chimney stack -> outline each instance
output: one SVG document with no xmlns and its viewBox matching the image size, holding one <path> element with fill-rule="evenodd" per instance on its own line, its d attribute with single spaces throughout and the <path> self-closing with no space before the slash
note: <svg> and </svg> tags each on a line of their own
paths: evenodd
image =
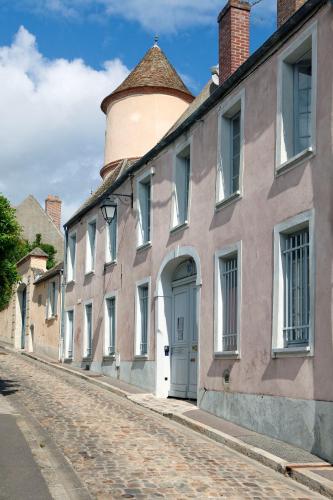
<svg viewBox="0 0 333 500">
<path fill-rule="evenodd" d="M 219 29 L 219 65 L 220 85 L 237 70 L 239 66 L 245 62 L 249 56 L 250 52 L 250 14 L 251 6 L 247 0 L 229 0 L 218 17 Z"/>
<path fill-rule="evenodd" d="M 277 22 L 278 28 L 279 28 L 304 4 L 306 0 L 277 0 Z"/>
<path fill-rule="evenodd" d="M 61 223 L 61 205 L 62 203 L 59 197 L 57 196 L 48 195 L 48 196 L 45 201 L 45 211 L 48 215 L 53 221 L 56 226 L 60 229 Z"/>
</svg>

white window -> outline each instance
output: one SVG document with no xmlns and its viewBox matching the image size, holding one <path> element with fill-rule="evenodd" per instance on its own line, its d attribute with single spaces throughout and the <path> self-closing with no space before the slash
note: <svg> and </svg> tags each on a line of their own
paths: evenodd
<svg viewBox="0 0 333 500">
<path fill-rule="evenodd" d="M 87 226 L 87 232 L 86 239 L 87 237 L 86 252 L 86 273 L 93 272 L 95 269 L 96 242 L 96 220 L 92 220 L 94 221 L 89 222 Z"/>
<path fill-rule="evenodd" d="M 106 314 L 105 321 L 105 356 L 111 356 L 115 355 L 116 349 L 116 299 L 115 295 L 106 297 L 105 303 L 105 310 Z"/>
<path fill-rule="evenodd" d="M 57 305 L 58 295 L 57 282 L 53 281 L 48 284 L 48 296 L 46 310 L 46 317 L 48 318 L 52 318 L 56 316 L 57 314 Z"/>
<path fill-rule="evenodd" d="M 117 258 L 117 208 L 115 211 L 114 217 L 111 222 L 110 224 L 106 224 L 106 263 L 115 262 Z"/>
<path fill-rule="evenodd" d="M 175 155 L 174 172 L 174 183 L 173 206 L 172 228 L 180 226 L 188 222 L 189 202 L 190 185 L 191 165 L 191 146 L 189 142 L 185 147 L 183 146 L 181 150 Z"/>
<path fill-rule="evenodd" d="M 151 240 L 151 182 L 152 170 L 148 170 L 150 171 L 145 172 L 138 178 L 137 183 L 137 194 L 138 224 L 138 247 L 149 244 Z"/>
<path fill-rule="evenodd" d="M 307 30 L 279 56 L 279 62 L 277 138 L 277 168 L 288 166 L 301 158 L 312 153 L 315 148 L 315 112 L 316 90 L 316 38 L 316 26 L 314 25 Z"/>
<path fill-rule="evenodd" d="M 237 197 L 241 194 L 243 163 L 244 135 L 243 131 L 244 127 L 244 92 L 226 101 L 221 107 L 219 115 L 219 134 L 218 157 L 217 194 L 217 202 L 218 204 Z"/>
<path fill-rule="evenodd" d="M 73 234 L 69 234 L 68 240 L 67 255 L 67 282 L 72 282 L 75 278 L 75 273 L 76 251 L 76 233 L 71 233 Z"/>
<path fill-rule="evenodd" d="M 273 321 L 273 353 L 302 351 L 310 352 L 313 341 L 314 274 L 313 255 L 313 215 L 310 211 L 299 215 L 275 227 L 274 232 L 274 298 Z"/>
<path fill-rule="evenodd" d="M 137 284 L 136 301 L 136 335 L 135 356 L 148 356 L 148 346 L 149 324 L 150 323 L 149 318 L 150 290 L 150 284 L 149 280 L 144 280 Z"/>
<path fill-rule="evenodd" d="M 239 355 L 240 347 L 240 313 L 241 291 L 241 243 L 236 244 L 216 253 L 215 258 L 215 353 L 218 355 Z"/>
<path fill-rule="evenodd" d="M 72 359 L 73 357 L 74 335 L 74 310 L 68 310 L 66 313 L 66 333 L 65 346 L 66 358 L 68 359 Z"/>
<path fill-rule="evenodd" d="M 92 354 L 92 349 L 93 327 L 92 307 L 92 303 L 87 303 L 86 305 L 85 303 L 84 334 L 84 357 L 90 357 Z"/>
</svg>

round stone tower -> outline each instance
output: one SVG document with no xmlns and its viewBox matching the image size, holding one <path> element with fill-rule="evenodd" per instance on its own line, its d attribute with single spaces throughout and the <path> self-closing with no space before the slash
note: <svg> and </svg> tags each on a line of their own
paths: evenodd
<svg viewBox="0 0 333 500">
<path fill-rule="evenodd" d="M 132 160 L 140 158 L 154 146 L 172 126 L 187 108 L 194 98 L 157 44 L 155 44 L 119 87 L 102 101 L 101 107 L 106 116 L 106 131 L 104 165 L 100 172 L 103 179 L 116 168 L 120 161 L 125 159 Z"/>
</svg>

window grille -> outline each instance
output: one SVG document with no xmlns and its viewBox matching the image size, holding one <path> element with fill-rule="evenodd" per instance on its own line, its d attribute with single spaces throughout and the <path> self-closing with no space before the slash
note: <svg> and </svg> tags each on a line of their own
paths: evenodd
<svg viewBox="0 0 333 500">
<path fill-rule="evenodd" d="M 284 326 L 283 331 L 284 347 L 303 346 L 309 343 L 310 300 L 309 259 L 309 231 L 308 228 L 285 236 L 283 254 L 284 292 Z"/>
<path fill-rule="evenodd" d="M 222 333 L 222 350 L 228 352 L 237 350 L 237 332 L 238 326 L 237 322 L 238 312 L 238 259 L 237 254 L 223 259 L 222 260 L 222 272 L 221 274 L 223 318 Z"/>
<path fill-rule="evenodd" d="M 90 304 L 86 305 L 86 343 L 87 341 L 86 348 L 86 356 L 91 356 L 92 352 L 92 306 L 93 305 Z"/>
<path fill-rule="evenodd" d="M 148 328 L 148 285 L 143 285 L 139 287 L 139 293 L 140 315 L 140 326 L 141 330 L 140 332 L 141 336 L 140 341 L 140 354 L 143 355 L 147 354 L 147 350 Z"/>
<path fill-rule="evenodd" d="M 115 298 L 113 297 L 107 300 L 108 322 L 108 354 L 111 355 L 115 354 Z"/>
</svg>

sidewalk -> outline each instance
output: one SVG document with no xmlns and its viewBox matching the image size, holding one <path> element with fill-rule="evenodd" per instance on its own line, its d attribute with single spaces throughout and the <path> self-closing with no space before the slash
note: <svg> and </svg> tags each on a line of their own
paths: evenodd
<svg viewBox="0 0 333 500">
<path fill-rule="evenodd" d="M 333 499 L 333 466 L 314 455 L 306 451 L 273 438 L 254 432 L 201 410 L 191 402 L 173 399 L 160 399 L 129 384 L 99 374 L 75 368 L 43 358 L 34 354 L 21 353 L 28 357 L 81 378 L 99 387 L 126 398 L 135 403 L 187 427 L 229 447 L 279 472 L 290 476 L 313 490 Z"/>
<path fill-rule="evenodd" d="M 47 500 L 52 498 L 46 483 L 36 463 L 29 447 L 17 423 L 18 416 L 10 405 L 6 400 L 4 395 L 0 394 L 0 499 L 13 500 L 22 498 L 34 500 Z M 3 394 L 6 394 L 5 381 L 0 381 L 1 386 L 0 389 Z M 8 391 L 15 390 L 11 387 L 8 387 Z"/>
</svg>

